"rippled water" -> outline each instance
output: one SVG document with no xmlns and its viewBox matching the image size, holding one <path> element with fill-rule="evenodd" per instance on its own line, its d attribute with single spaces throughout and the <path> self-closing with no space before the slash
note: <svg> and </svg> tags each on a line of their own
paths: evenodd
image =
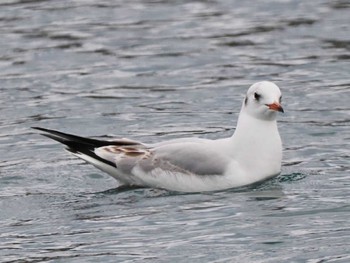
<svg viewBox="0 0 350 263">
<path fill-rule="evenodd" d="M 325 1 L 269 0 L 252 2 L 220 0 L 213 1 L 45 1 L 3 0 L 0 6 L 0 262 L 311 262 L 350 262 L 349 192 L 350 122 L 350 62 L 350 3 L 342 0 Z M 279 177 L 256 186 L 228 191 L 199 194 L 180 194 L 154 189 L 118 189 L 115 180 L 63 151 L 61 146 L 36 134 L 30 127 L 39 126 L 90 136 L 105 137 L 115 136 L 128 137 L 148 142 L 185 136 L 221 137 L 231 135 L 246 88 L 258 80 L 274 80 L 283 90 L 285 114 L 280 116 L 280 130 L 284 144 L 283 172 Z"/>
</svg>

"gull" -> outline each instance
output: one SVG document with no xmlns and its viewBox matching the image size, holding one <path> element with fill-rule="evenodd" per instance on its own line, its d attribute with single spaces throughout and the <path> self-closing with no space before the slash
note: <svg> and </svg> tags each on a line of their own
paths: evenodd
<svg viewBox="0 0 350 263">
<path fill-rule="evenodd" d="M 231 137 L 218 139 L 190 138 L 175 139 L 157 143 L 149 144 L 127 139 L 103 140 L 82 137 L 40 127 L 33 127 L 34 129 L 41 130 L 42 134 L 65 145 L 68 151 L 117 179 L 121 185 L 141 187 L 158 188 L 182 192 L 195 192 L 216 191 L 245 186 L 271 178 L 279 174 L 281 170 L 282 154 L 282 143 L 278 130 L 276 118 L 278 112 L 284 112 L 281 103 L 281 91 L 277 85 L 268 81 L 254 83 L 249 89 L 242 104 L 235 131 Z"/>
</svg>

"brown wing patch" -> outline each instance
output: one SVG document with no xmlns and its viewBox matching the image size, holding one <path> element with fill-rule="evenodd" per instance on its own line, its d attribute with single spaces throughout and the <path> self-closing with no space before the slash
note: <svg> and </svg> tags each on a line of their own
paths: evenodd
<svg viewBox="0 0 350 263">
<path fill-rule="evenodd" d="M 136 151 L 126 151 L 124 152 L 126 156 L 135 157 L 139 156 L 144 155 L 144 152 Z"/>
<path fill-rule="evenodd" d="M 108 152 L 118 154 L 123 154 L 126 156 L 132 157 L 136 157 L 143 156 L 143 158 L 147 158 L 150 156 L 150 152 L 149 151 L 145 149 L 141 149 L 134 147 L 128 146 L 124 147 L 116 146 L 109 146 L 103 148 Z"/>
</svg>

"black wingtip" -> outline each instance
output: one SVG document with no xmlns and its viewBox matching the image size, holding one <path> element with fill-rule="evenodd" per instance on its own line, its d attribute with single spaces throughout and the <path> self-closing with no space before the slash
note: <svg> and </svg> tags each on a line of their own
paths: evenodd
<svg viewBox="0 0 350 263">
<path fill-rule="evenodd" d="M 40 127 L 34 126 L 30 127 L 33 129 L 41 130 L 45 130 L 45 129 Z"/>
<path fill-rule="evenodd" d="M 58 136 L 75 136 L 70 134 L 65 133 L 50 129 L 34 126 L 30 128 L 34 129 L 45 132 L 45 133 L 52 134 Z"/>
<path fill-rule="evenodd" d="M 51 132 L 57 132 L 54 130 L 48 129 L 40 127 L 34 126 L 30 128 L 34 129 L 46 132 L 50 133 Z"/>
<path fill-rule="evenodd" d="M 115 163 L 104 159 L 98 156 L 94 153 L 94 149 L 103 146 L 111 145 L 108 141 L 105 141 L 87 138 L 81 137 L 76 135 L 70 134 L 65 133 L 54 130 L 38 127 L 30 127 L 45 133 L 40 134 L 61 143 L 65 145 L 67 150 L 75 154 L 80 154 L 87 155 L 99 161 L 115 167 L 116 167 Z"/>
</svg>

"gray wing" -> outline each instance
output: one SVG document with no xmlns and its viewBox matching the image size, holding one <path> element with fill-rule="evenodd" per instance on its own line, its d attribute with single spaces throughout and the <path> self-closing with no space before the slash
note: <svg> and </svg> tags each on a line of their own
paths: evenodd
<svg viewBox="0 0 350 263">
<path fill-rule="evenodd" d="M 220 151 L 211 149 L 210 144 L 206 139 L 202 141 L 192 142 L 183 141 L 179 142 L 172 142 L 159 144 L 153 147 L 148 147 L 144 145 L 126 146 L 128 147 L 118 146 L 110 146 L 98 148 L 95 152 L 101 157 L 115 163 L 117 168 L 124 173 L 131 174 L 133 169 L 137 167 L 147 173 L 155 169 L 160 169 L 167 172 L 180 172 L 185 174 L 208 175 L 223 175 L 230 161 L 229 157 L 221 153 Z"/>
<path fill-rule="evenodd" d="M 185 173 L 190 173 L 200 175 L 221 175 L 225 173 L 225 169 L 229 163 L 229 158 L 218 151 L 212 150 L 205 144 L 200 142 L 194 143 L 187 142 L 185 143 L 178 143 L 160 146 L 151 150 L 152 156 L 153 154 L 152 162 L 145 160 L 139 164 L 147 170 L 158 167 L 164 170 L 180 170 Z"/>
</svg>

